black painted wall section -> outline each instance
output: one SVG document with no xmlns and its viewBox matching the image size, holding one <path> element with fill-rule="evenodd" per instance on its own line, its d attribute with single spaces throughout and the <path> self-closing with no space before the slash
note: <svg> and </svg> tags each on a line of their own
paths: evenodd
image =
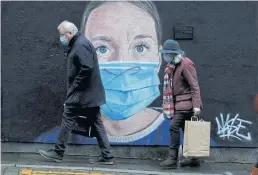
<svg viewBox="0 0 258 175">
<path fill-rule="evenodd" d="M 197 68 L 204 107 L 203 118 L 212 122 L 212 137 L 219 146 L 256 146 L 258 141 L 255 137 L 258 133 L 257 115 L 253 111 L 253 99 L 257 91 L 257 37 L 257 2 L 156 2 L 163 25 L 163 41 L 173 36 L 172 28 L 177 25 L 194 25 L 194 40 L 180 41 L 181 46 L 195 63 Z M 66 19 L 72 21 L 79 26 L 82 14 L 85 6 L 85 2 L 2 2 L 2 42 L 2 125 L 2 141 L 32 142 L 40 134 L 60 124 L 61 120 L 62 105 L 64 101 L 66 89 L 65 82 L 66 75 L 65 68 L 65 58 L 62 49 L 59 45 L 59 36 L 57 32 L 57 27 L 60 22 Z M 240 118 L 253 122 L 247 128 L 252 134 L 252 142 L 224 141 L 217 137 L 217 127 L 215 119 L 221 113 L 234 115 L 239 113 Z M 161 97 L 152 104 L 161 106 Z M 163 68 L 160 72 L 161 83 L 163 80 Z"/>
</svg>

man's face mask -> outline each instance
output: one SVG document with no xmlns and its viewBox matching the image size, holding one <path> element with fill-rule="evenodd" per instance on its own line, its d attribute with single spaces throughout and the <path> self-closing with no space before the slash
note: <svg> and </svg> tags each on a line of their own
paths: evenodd
<svg viewBox="0 0 258 175">
<path fill-rule="evenodd" d="M 63 45 L 68 45 L 69 42 L 68 41 L 66 37 L 64 36 L 66 35 L 62 35 L 61 37 L 60 35 L 60 40 Z"/>
</svg>

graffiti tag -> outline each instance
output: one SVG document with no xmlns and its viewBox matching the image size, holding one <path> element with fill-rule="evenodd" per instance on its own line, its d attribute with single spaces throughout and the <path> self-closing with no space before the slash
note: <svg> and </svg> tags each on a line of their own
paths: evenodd
<svg viewBox="0 0 258 175">
<path fill-rule="evenodd" d="M 224 117 L 222 113 L 220 113 L 220 121 L 218 117 L 216 117 L 217 127 L 217 134 L 218 134 L 220 138 L 225 138 L 229 139 L 230 137 L 235 138 L 239 140 L 246 140 L 250 141 L 251 140 L 251 136 L 250 132 L 246 132 L 248 133 L 246 134 L 243 133 L 246 128 L 245 124 L 246 125 L 250 124 L 251 126 L 252 122 L 238 118 L 240 114 L 236 114 L 234 118 L 230 117 L 230 114 L 227 114 L 226 119 Z"/>
</svg>

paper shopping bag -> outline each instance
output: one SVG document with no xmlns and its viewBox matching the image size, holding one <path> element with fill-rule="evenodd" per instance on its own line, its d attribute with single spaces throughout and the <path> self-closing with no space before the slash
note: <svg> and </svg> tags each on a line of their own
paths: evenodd
<svg viewBox="0 0 258 175">
<path fill-rule="evenodd" d="M 186 121 L 185 124 L 184 136 L 183 151 L 183 156 L 186 157 L 206 157 L 210 155 L 210 128 L 211 124 L 212 123 L 201 120 L 197 120 L 199 119 L 196 117 L 192 117 L 191 121 Z M 195 121 L 192 119 L 196 119 Z"/>
</svg>

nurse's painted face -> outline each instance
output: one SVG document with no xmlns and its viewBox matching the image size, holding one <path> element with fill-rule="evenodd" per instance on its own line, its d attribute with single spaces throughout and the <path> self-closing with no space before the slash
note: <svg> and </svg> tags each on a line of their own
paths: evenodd
<svg viewBox="0 0 258 175">
<path fill-rule="evenodd" d="M 156 62 L 160 62 L 158 49 L 159 51 L 157 36 L 156 32 L 155 23 L 152 17 L 146 12 L 134 5 L 130 3 L 126 2 L 109 2 L 92 11 L 88 19 L 85 29 L 85 35 L 93 44 L 96 49 L 99 58 L 99 62 L 122 61 Z"/>
</svg>

